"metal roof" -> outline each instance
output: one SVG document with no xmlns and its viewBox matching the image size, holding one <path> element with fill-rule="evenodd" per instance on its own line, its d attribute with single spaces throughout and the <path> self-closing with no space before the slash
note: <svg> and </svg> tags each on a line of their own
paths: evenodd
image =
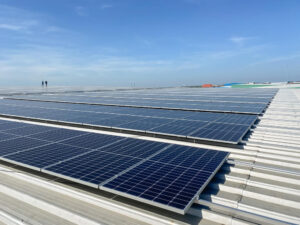
<svg viewBox="0 0 300 225">
<path fill-rule="evenodd" d="M 169 140 L 164 140 L 167 142 L 225 150 L 231 152 L 227 161 L 185 216 L 163 210 L 115 195 L 93 189 L 67 181 L 2 162 L 0 164 L 0 224 L 134 224 L 285 224 L 300 224 L 300 98 L 300 89 L 280 89 L 260 121 L 248 136 L 242 148 L 226 148 Z M 131 135 L 138 138 L 152 140 L 156 138 Z M 101 133 L 110 133 L 102 131 L 94 131 Z"/>
</svg>

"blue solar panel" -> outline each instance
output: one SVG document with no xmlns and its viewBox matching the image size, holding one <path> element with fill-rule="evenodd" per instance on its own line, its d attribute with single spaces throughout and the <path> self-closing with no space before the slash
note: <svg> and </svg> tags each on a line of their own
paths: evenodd
<svg viewBox="0 0 300 225">
<path fill-rule="evenodd" d="M 51 128 L 49 132 L 45 126 L 32 125 L 20 129 L 19 134 L 24 136 L 9 140 L 0 141 L 0 153 L 1 159 L 31 168 L 37 169 L 50 174 L 102 189 L 180 213 L 184 213 L 189 207 L 227 157 L 228 153 L 224 152 L 198 148 L 130 138 L 126 138 L 108 135 L 91 133 L 65 129 Z M 24 137 L 26 134 L 43 132 L 29 136 L 35 138 Z M 15 135 L 8 134 L 7 139 Z M 39 140 L 43 138 L 48 141 Z"/>
<path fill-rule="evenodd" d="M 16 122 L 8 121 L 4 123 L 1 123 L 0 126 L 0 130 L 3 131 L 16 128 L 24 127 L 27 126 L 31 126 L 28 124 L 20 123 Z"/>
<path fill-rule="evenodd" d="M 168 164 L 172 164 L 172 165 L 185 167 L 210 172 L 215 171 L 207 168 L 207 165 L 210 165 L 214 161 L 213 165 L 215 167 L 221 163 L 227 155 L 227 152 L 219 151 L 214 151 L 206 149 L 201 149 L 193 147 L 183 146 L 177 145 L 173 145 L 166 150 L 160 153 L 150 159 L 151 161 L 155 161 Z"/>
<path fill-rule="evenodd" d="M 5 133 L 0 132 L 0 141 L 12 139 L 17 138 L 20 136 Z"/>
<path fill-rule="evenodd" d="M 93 133 L 89 133 L 84 135 L 71 138 L 68 139 L 60 142 L 61 143 L 84 148 L 95 149 L 100 148 L 108 144 L 111 144 L 117 141 L 124 139 L 123 137 L 106 135 Z"/>
<path fill-rule="evenodd" d="M 173 100 L 163 99 L 165 100 L 157 99 L 134 99 L 134 100 L 123 98 L 115 99 L 117 98 L 96 98 L 77 96 L 58 95 L 52 96 L 46 95 L 40 95 L 38 96 L 24 96 L 25 99 L 48 100 L 56 101 L 77 102 L 94 103 L 114 105 L 145 107 L 171 108 L 182 109 L 191 109 L 209 111 L 234 112 L 248 113 L 259 114 L 267 107 L 267 103 L 254 103 L 246 102 L 248 103 L 240 102 L 236 102 L 210 101 L 199 101 Z"/>
<path fill-rule="evenodd" d="M 120 155 L 129 156 L 144 159 L 154 154 L 168 146 L 168 144 L 159 142 L 157 142 L 128 138 L 118 142 L 117 142 L 109 146 L 99 149 L 99 150 Z"/>
<path fill-rule="evenodd" d="M 63 175 L 77 180 L 92 184 L 91 186 L 96 185 L 98 188 L 98 185 L 106 180 L 111 178 L 123 171 L 138 163 L 142 159 L 132 157 L 124 156 L 95 150 L 79 157 L 74 158 L 56 165 L 46 168 L 45 172 L 50 172 L 54 173 L 59 176 Z"/>
<path fill-rule="evenodd" d="M 108 191 L 167 209 L 184 214 L 194 200 L 227 157 L 228 152 L 216 151 L 185 146 L 173 145 L 172 146 L 150 158 L 150 159 L 138 165 L 132 169 L 111 180 L 100 187 L 102 189 Z"/>
<path fill-rule="evenodd" d="M 86 135 L 87 133 L 85 132 L 73 130 L 63 129 L 56 129 L 46 132 L 32 135 L 29 137 L 34 138 L 49 141 L 61 141 L 70 138 L 82 135 Z"/>
<path fill-rule="evenodd" d="M 52 144 L 51 144 L 25 151 L 8 155 L 4 157 L 4 158 L 28 165 L 34 167 L 38 168 L 40 169 L 50 165 L 54 164 L 83 153 L 87 151 L 89 151 L 85 149 L 56 143 Z"/>
<path fill-rule="evenodd" d="M 31 125 L 27 124 L 29 125 L 24 127 L 11 129 L 10 130 L 6 130 L 5 133 L 13 134 L 18 135 L 24 136 L 28 135 L 32 135 L 37 133 L 41 133 L 53 130 L 57 130 L 57 128 L 49 127 L 40 126 L 36 125 Z"/>
<path fill-rule="evenodd" d="M 159 133 L 169 135 L 177 135 L 181 136 L 186 137 L 190 134 L 196 130 L 198 130 L 199 129 L 194 127 L 188 126 L 179 126 L 175 125 L 167 124 L 166 125 L 162 125 L 149 130 L 147 133 Z"/>
<path fill-rule="evenodd" d="M 181 213 L 184 213 L 186 208 L 190 206 L 199 191 L 209 179 L 212 174 L 208 172 L 182 167 L 150 161 L 146 161 L 128 172 L 116 178 L 103 186 L 102 189 L 116 193 L 120 195 L 125 195 L 144 202 Z"/>
<path fill-rule="evenodd" d="M 0 143 L 0 156 L 3 156 L 9 154 L 14 153 L 25 150 L 41 146 L 49 143 L 50 142 L 40 140 L 23 137 L 19 137 L 19 138 L 2 141 Z"/>
<path fill-rule="evenodd" d="M 258 116 L 250 115 L 245 115 L 222 113 L 200 112 L 188 112 L 176 110 L 140 109 L 134 108 L 85 105 L 76 105 L 76 107 L 71 104 L 37 102 L 17 101 L 22 109 L 30 109 L 33 117 L 39 113 L 39 118 L 49 119 L 53 119 L 61 121 L 76 123 L 86 123 L 91 125 L 128 130 L 134 130 L 141 133 L 156 133 L 168 135 L 168 137 L 177 136 L 187 137 L 191 139 L 199 139 L 231 143 L 237 143 L 245 134 L 244 130 L 240 131 L 238 125 L 245 125 L 248 130 L 256 120 Z M 236 129 L 228 129 L 227 124 L 234 124 Z M 47 108 L 46 104 L 50 104 L 56 109 Z M 17 111 L 13 108 L 11 113 L 15 116 Z M 21 111 L 16 115 L 23 116 L 24 111 Z M 81 108 L 85 110 L 89 110 L 89 112 L 77 110 Z M 0 111 L 4 109 L 7 110 L 7 107 L 2 107 Z M 134 113 L 134 115 L 129 115 L 125 113 Z M 33 107 L 28 108 L 32 103 Z M 154 117 L 147 116 L 152 114 Z M 102 112 L 111 112 L 106 114 Z M 77 111 L 73 111 L 74 107 Z M 38 138 L 44 135 L 39 135 Z M 3 100 L 6 102 L 9 100 Z"/>
<path fill-rule="evenodd" d="M 212 123 L 202 129 L 197 130 L 190 134 L 191 137 L 195 137 L 195 138 L 211 140 L 222 141 L 230 143 L 236 143 L 240 141 L 240 140 L 245 134 L 249 129 L 249 126 L 240 125 L 228 124 L 224 124 Z"/>
</svg>

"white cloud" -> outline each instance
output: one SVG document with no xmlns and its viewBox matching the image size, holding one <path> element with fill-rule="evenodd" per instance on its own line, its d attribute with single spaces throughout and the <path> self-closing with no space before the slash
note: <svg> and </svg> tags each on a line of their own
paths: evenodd
<svg viewBox="0 0 300 225">
<path fill-rule="evenodd" d="M 34 20 L 27 20 L 23 21 L 16 21 L 9 23 L 1 23 L 0 25 L 0 29 L 3 29 L 13 31 L 28 31 L 32 28 L 36 27 L 38 24 L 38 22 Z"/>
<path fill-rule="evenodd" d="M 0 24 L 0 29 L 12 30 L 13 31 L 18 31 L 24 28 L 21 26 L 10 24 Z"/>
<path fill-rule="evenodd" d="M 250 64 L 251 66 L 256 65 L 263 64 L 274 63 L 288 61 L 298 59 L 300 59 L 300 53 L 297 53 L 289 55 L 275 57 L 264 59 L 260 61 Z"/>
<path fill-rule="evenodd" d="M 111 8 L 114 6 L 111 4 L 102 4 L 100 8 L 103 9 Z"/>
<path fill-rule="evenodd" d="M 239 45 L 240 46 L 244 45 L 245 43 L 251 40 L 256 39 L 258 38 L 256 37 L 246 37 L 238 36 L 234 36 L 228 39 L 235 44 Z"/>
<path fill-rule="evenodd" d="M 45 31 L 50 33 L 63 32 L 66 30 L 62 28 L 57 26 L 48 26 L 45 30 Z"/>
<path fill-rule="evenodd" d="M 87 14 L 87 9 L 85 7 L 81 6 L 76 6 L 75 9 L 74 8 L 76 14 L 80 16 L 86 16 Z"/>
</svg>

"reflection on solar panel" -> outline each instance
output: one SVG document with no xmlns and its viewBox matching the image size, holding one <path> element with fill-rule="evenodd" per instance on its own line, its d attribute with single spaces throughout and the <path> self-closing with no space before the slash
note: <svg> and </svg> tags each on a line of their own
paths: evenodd
<svg viewBox="0 0 300 225">
<path fill-rule="evenodd" d="M 237 144 L 256 120 L 258 116 L 252 115 L 247 115 L 223 113 L 199 112 L 194 112 L 170 110 L 148 109 L 121 107 L 99 106 L 41 102 L 20 101 L 8 100 L 1 100 L 0 104 L 4 106 L 0 108 L 0 113 L 4 114 L 48 120 L 52 120 L 73 123 L 87 124 L 95 126 L 126 130 L 133 130 L 140 133 L 161 134 L 171 138 L 181 137 L 185 138 L 201 140 L 216 141 Z"/>
<path fill-rule="evenodd" d="M 57 128 L 14 122 L 7 122 L 0 121 L 0 124 L 10 124 L 1 131 L 2 137 L 0 144 L 0 158 L 3 160 L 64 178 L 132 198 L 137 200 L 180 213 L 185 213 L 192 203 L 222 164 L 227 157 L 228 153 L 224 152 L 170 144 L 136 139 Z M 18 135 L 5 134 L 14 130 Z M 14 128 L 21 124 L 18 132 Z"/>
</svg>

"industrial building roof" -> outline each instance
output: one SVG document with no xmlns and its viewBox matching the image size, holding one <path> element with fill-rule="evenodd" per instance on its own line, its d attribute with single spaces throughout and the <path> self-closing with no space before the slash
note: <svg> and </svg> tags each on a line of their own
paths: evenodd
<svg viewBox="0 0 300 225">
<path fill-rule="evenodd" d="M 213 224 L 300 224 L 300 96 L 300 89 L 291 89 L 281 88 L 256 126 L 248 135 L 241 148 L 234 148 L 192 143 L 165 139 L 164 142 L 222 150 L 230 152 L 229 158 L 190 209 L 185 216 L 174 213 L 106 192 L 94 189 L 75 183 L 37 172 L 5 162 L 0 162 L 0 224 Z M 153 137 L 120 134 L 146 140 L 157 140 Z M 93 130 L 97 133 L 112 133 L 107 131 L 99 131 Z M 85 130 L 80 127 L 73 129 Z M 27 122 L 38 124 L 38 122 Z"/>
</svg>

